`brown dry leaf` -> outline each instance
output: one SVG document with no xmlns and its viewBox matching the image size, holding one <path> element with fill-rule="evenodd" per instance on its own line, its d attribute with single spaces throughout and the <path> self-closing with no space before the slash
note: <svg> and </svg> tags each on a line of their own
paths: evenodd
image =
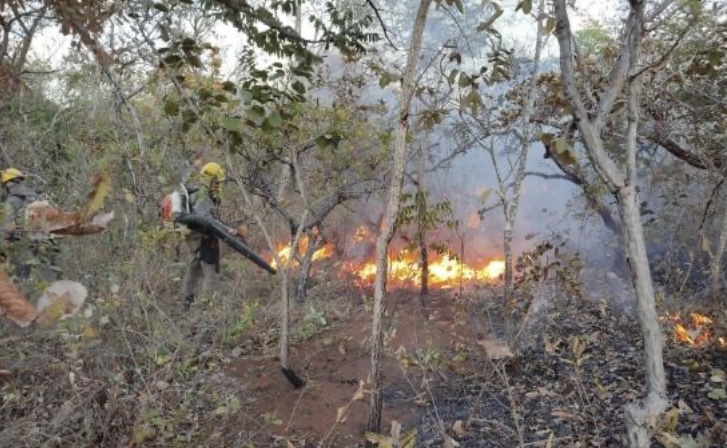
<svg viewBox="0 0 727 448">
<path fill-rule="evenodd" d="M 341 423 L 345 422 L 346 417 L 345 415 L 347 407 L 346 406 L 342 406 L 337 409 L 336 423 Z"/>
<path fill-rule="evenodd" d="M 560 418 L 564 419 L 569 420 L 583 421 L 582 417 L 562 410 L 556 410 L 558 409 L 551 411 L 551 415 L 556 418 Z"/>
<path fill-rule="evenodd" d="M 478 340 L 477 344 L 485 348 L 487 355 L 490 359 L 494 360 L 513 357 L 513 355 L 509 347 L 505 344 L 501 342 L 492 340 L 485 339 L 483 340 Z"/>
<path fill-rule="evenodd" d="M 561 396 L 561 394 L 552 391 L 544 387 L 538 387 L 538 392 L 544 397 L 552 397 L 557 398 Z"/>
<path fill-rule="evenodd" d="M 460 446 L 460 444 L 450 436 L 445 436 L 446 438 L 444 444 L 444 448 L 455 448 Z"/>
<path fill-rule="evenodd" d="M 352 399 L 354 401 L 363 400 L 365 395 L 364 382 L 360 380 L 359 382 L 359 386 Z"/>
<path fill-rule="evenodd" d="M 95 175 L 92 182 L 92 191 L 88 194 L 87 203 L 81 215 L 81 220 L 86 221 L 98 212 L 103 206 L 106 198 L 109 194 L 111 190 L 111 184 L 108 172 L 104 170 Z"/>
<path fill-rule="evenodd" d="M 680 411 L 680 413 L 685 414 L 690 414 L 694 413 L 693 409 L 685 402 L 681 398 L 678 402 L 678 407 Z"/>
<path fill-rule="evenodd" d="M 38 316 L 38 312 L 17 289 L 13 284 L 4 269 L 0 266 L 0 314 L 15 324 L 21 327 L 26 327 L 36 320 Z"/>
<path fill-rule="evenodd" d="M 466 436 L 467 432 L 464 428 L 464 424 L 462 420 L 457 420 L 454 424 L 452 428 L 453 433 L 457 436 L 460 437 Z"/>
<path fill-rule="evenodd" d="M 66 319 L 78 313 L 78 312 L 88 296 L 88 292 L 85 286 L 77 282 L 66 280 L 61 280 L 53 283 L 45 290 L 39 299 L 37 305 L 37 311 L 44 314 L 44 320 Z"/>
<path fill-rule="evenodd" d="M 544 343 L 545 348 L 544 346 L 546 352 L 550 355 L 553 355 L 561 343 L 561 339 L 557 339 L 553 341 L 546 339 Z"/>
<path fill-rule="evenodd" d="M 109 223 L 114 217 L 114 212 L 113 211 L 97 215 L 92 218 L 90 222 L 86 223 L 76 223 L 66 227 L 53 230 L 51 232 L 57 235 L 68 235 L 79 236 L 88 235 L 101 232 L 107 229 Z"/>
<path fill-rule="evenodd" d="M 554 438 L 554 433 L 551 431 L 547 441 L 546 444 L 546 448 L 553 448 Z"/>
<path fill-rule="evenodd" d="M 25 210 L 25 222 L 26 230 L 31 232 L 31 238 L 33 237 L 32 233 L 36 233 L 41 235 L 35 235 L 42 237 L 50 232 L 76 225 L 80 222 L 80 214 L 76 212 L 65 212 L 51 205 L 46 201 L 35 201 L 27 206 Z"/>
</svg>

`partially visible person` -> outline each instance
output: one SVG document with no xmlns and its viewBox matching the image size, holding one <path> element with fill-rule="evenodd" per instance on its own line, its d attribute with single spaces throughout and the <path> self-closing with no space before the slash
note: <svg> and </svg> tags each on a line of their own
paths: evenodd
<svg viewBox="0 0 727 448">
<path fill-rule="evenodd" d="M 220 242 L 217 237 L 190 229 L 185 239 L 191 254 L 183 280 L 182 297 L 185 309 L 189 309 L 199 293 L 214 294 L 217 288 L 220 269 Z M 185 185 L 177 191 L 179 197 L 184 198 L 188 212 L 212 217 L 219 221 L 219 207 L 221 203 L 221 193 L 222 185 L 225 179 L 225 169 L 219 163 L 211 162 L 204 165 L 193 183 Z M 233 234 L 237 234 L 236 230 L 227 228 Z"/>
<path fill-rule="evenodd" d="M 19 169 L 12 167 L 0 172 L 3 194 L 2 225 L 0 229 L 0 244 L 2 244 L 2 255 L 9 263 L 11 278 L 15 278 L 16 282 L 31 283 L 35 290 L 43 289 L 39 283 L 44 282 L 50 283 L 60 278 L 62 271 L 58 268 L 56 263 L 60 250 L 54 237 L 50 233 L 40 238 L 36 237 L 31 239 L 25 228 L 24 213 L 27 206 L 33 202 L 41 199 L 40 195 L 26 184 L 26 176 Z"/>
</svg>

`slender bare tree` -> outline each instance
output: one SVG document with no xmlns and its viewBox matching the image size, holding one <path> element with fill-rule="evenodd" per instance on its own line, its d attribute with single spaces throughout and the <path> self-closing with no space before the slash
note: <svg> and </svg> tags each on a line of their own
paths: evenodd
<svg viewBox="0 0 727 448">
<path fill-rule="evenodd" d="M 601 178 L 616 198 L 623 227 L 625 250 L 637 299 L 637 310 L 644 343 L 646 380 L 646 399 L 641 403 L 632 403 L 627 406 L 626 413 L 627 436 L 631 447 L 648 448 L 657 419 L 667 409 L 666 384 L 663 361 L 663 336 L 660 329 L 655 305 L 653 285 L 646 250 L 637 189 L 636 141 L 639 118 L 639 101 L 641 90 L 638 62 L 641 51 L 644 34 L 646 0 L 629 0 L 630 10 L 626 20 L 618 56 L 609 76 L 609 82 L 601 95 L 595 111 L 588 111 L 575 79 L 573 41 L 566 0 L 554 0 L 554 9 L 557 22 L 556 31 L 560 49 L 561 78 L 565 96 L 574 117 L 588 157 Z M 605 150 L 601 133 L 618 97 L 622 95 L 625 87 L 626 91 L 628 128 L 624 144 L 626 167 L 621 167 Z"/>
<path fill-rule="evenodd" d="M 398 126 L 396 130 L 393 163 L 387 208 L 376 242 L 376 276 L 374 288 L 374 299 L 372 333 L 371 366 L 371 395 L 368 426 L 368 432 L 380 433 L 382 404 L 380 371 L 381 353 L 383 348 L 382 333 L 383 299 L 386 287 L 388 246 L 393 236 L 395 221 L 400 209 L 400 198 L 403 185 L 407 147 L 406 139 L 409 127 L 409 111 L 415 88 L 415 75 L 422 44 L 422 39 L 428 13 L 433 0 L 421 0 L 415 18 L 405 71 L 402 81 L 400 97 L 400 108 L 398 114 Z M 372 446 L 372 442 L 367 442 L 367 446 Z"/>
</svg>

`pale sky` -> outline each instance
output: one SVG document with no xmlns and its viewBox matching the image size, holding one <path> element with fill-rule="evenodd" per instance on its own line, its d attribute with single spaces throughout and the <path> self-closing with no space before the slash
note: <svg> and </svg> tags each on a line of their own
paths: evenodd
<svg viewBox="0 0 727 448">
<path fill-rule="evenodd" d="M 506 12 L 497 22 L 496 26 L 506 39 L 510 39 L 526 45 L 534 41 L 536 29 L 534 21 L 523 20 L 521 11 L 515 14 L 514 10 L 518 0 L 506 0 L 499 3 Z M 43 30 L 34 40 L 32 46 L 32 54 L 39 59 L 47 61 L 54 67 L 59 67 L 64 57 L 69 51 L 72 38 L 61 34 L 57 28 Z M 234 66 L 236 61 L 236 55 L 245 43 L 241 41 L 239 32 L 229 25 L 220 23 L 215 30 L 219 37 L 211 42 L 219 46 L 224 57 L 222 71 L 227 74 Z M 574 29 L 579 29 L 590 19 L 602 19 L 615 16 L 615 7 L 624 2 L 621 0 L 604 0 L 600 2 L 589 2 L 571 14 L 571 21 Z M 555 39 L 551 37 L 545 50 L 545 56 L 556 56 L 558 51 Z M 313 30 L 304 20 L 303 35 L 312 36 Z"/>
</svg>

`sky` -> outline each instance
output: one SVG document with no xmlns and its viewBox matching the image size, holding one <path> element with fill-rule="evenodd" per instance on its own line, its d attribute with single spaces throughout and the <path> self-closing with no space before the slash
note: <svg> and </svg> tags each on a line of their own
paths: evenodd
<svg viewBox="0 0 727 448">
<path fill-rule="evenodd" d="M 523 20 L 522 12 L 514 12 L 518 0 L 497 1 L 505 12 L 497 23 L 497 27 L 506 39 L 525 45 L 533 42 L 536 31 L 536 26 L 534 20 Z M 31 52 L 37 58 L 48 62 L 54 67 L 59 67 L 70 50 L 72 38 L 61 34 L 58 28 L 47 28 L 33 40 Z M 231 25 L 220 23 L 214 31 L 219 36 L 212 41 L 219 46 L 223 55 L 223 72 L 228 72 L 235 66 L 236 56 L 245 44 L 241 40 L 238 32 Z M 578 30 L 586 24 L 589 19 L 601 19 L 614 16 L 616 6 L 624 2 L 620 0 L 603 0 L 599 2 L 588 2 L 583 5 L 579 5 L 571 15 L 571 23 L 574 30 Z M 544 57 L 557 56 L 557 43 L 552 37 L 547 44 L 544 53 Z M 303 35 L 312 36 L 314 32 L 311 26 L 304 20 Z M 482 4 L 486 4 L 489 0 L 484 0 Z"/>
</svg>

